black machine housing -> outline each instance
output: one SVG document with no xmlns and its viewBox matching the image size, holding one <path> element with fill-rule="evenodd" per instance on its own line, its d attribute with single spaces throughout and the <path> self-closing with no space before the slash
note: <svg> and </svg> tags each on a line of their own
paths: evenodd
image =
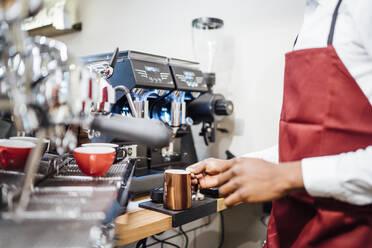
<svg viewBox="0 0 372 248">
<path fill-rule="evenodd" d="M 215 128 L 214 123 L 222 120 L 224 116 L 232 114 L 233 110 L 233 105 L 231 101 L 227 101 L 222 94 L 213 94 L 204 75 L 198 68 L 198 63 L 128 50 L 119 52 L 113 74 L 109 79 L 113 87 L 124 86 L 130 90 L 132 98 L 141 118 L 153 118 L 162 120 L 173 129 L 173 140 L 168 147 L 162 148 L 150 147 L 142 144 L 125 141 L 103 135 L 96 141 L 113 142 L 136 149 L 134 153 L 137 160 L 135 175 L 133 183 L 137 192 L 148 191 L 152 188 L 161 186 L 163 178 L 163 170 L 170 168 L 183 168 L 198 161 L 191 129 L 192 124 L 204 123 L 201 134 L 207 142 L 214 142 Z M 116 94 L 116 103 L 112 107 L 112 113 L 130 116 L 130 109 L 124 93 L 119 90 Z M 109 61 L 113 54 L 108 53 L 84 57 L 82 61 L 86 64 L 105 63 Z"/>
</svg>

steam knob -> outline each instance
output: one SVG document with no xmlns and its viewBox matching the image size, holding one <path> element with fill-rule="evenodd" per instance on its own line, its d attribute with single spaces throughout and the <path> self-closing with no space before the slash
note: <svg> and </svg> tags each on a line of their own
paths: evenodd
<svg viewBox="0 0 372 248">
<path fill-rule="evenodd" d="M 214 105 L 215 111 L 216 116 L 217 115 L 226 115 L 224 116 L 230 115 L 232 114 L 234 109 L 234 105 L 233 105 L 232 101 L 223 99 L 219 99 L 218 101 L 217 99 Z"/>
</svg>

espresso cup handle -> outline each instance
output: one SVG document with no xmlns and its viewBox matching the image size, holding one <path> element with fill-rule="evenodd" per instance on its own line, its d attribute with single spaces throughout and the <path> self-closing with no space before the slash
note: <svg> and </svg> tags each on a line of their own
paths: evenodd
<svg viewBox="0 0 372 248">
<path fill-rule="evenodd" d="M 45 152 L 48 153 L 49 153 L 50 149 L 51 142 L 52 141 L 48 140 L 47 145 Z"/>
<path fill-rule="evenodd" d="M 125 159 L 127 157 L 128 153 L 127 149 L 124 147 L 119 147 L 118 150 L 120 150 L 123 154 L 121 158 L 119 159 L 121 160 Z"/>
<path fill-rule="evenodd" d="M 121 148 L 121 149 L 123 152 L 123 158 L 126 158 L 128 155 L 128 150 L 124 147 Z"/>
</svg>

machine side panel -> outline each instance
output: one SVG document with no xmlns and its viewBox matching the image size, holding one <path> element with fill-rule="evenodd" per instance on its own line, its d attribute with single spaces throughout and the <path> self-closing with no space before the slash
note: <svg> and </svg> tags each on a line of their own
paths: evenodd
<svg viewBox="0 0 372 248">
<path fill-rule="evenodd" d="M 113 75 L 109 79 L 109 80 L 113 87 L 120 86 L 118 85 L 123 85 L 127 87 L 129 90 L 133 89 L 136 85 L 135 76 L 134 78 L 133 72 L 132 65 L 130 61 L 126 59 L 122 60 L 124 61 L 118 61 L 115 67 Z"/>
</svg>

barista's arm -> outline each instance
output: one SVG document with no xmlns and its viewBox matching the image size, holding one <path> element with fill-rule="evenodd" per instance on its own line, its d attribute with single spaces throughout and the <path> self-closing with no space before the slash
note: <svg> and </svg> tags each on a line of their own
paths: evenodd
<svg viewBox="0 0 372 248">
<path fill-rule="evenodd" d="M 229 160 L 207 159 L 187 168 L 191 171 L 194 178 L 193 183 L 199 183 L 201 187 L 205 188 L 223 185 L 220 188 L 220 193 L 226 196 L 225 202 L 229 207 L 241 202 L 261 202 L 268 201 L 280 198 L 291 192 L 304 189 L 301 167 L 301 162 L 282 163 L 279 167 L 277 164 L 268 162 L 264 160 L 255 158 L 237 158 Z"/>
<path fill-rule="evenodd" d="M 261 159 L 247 158 L 239 158 L 231 160 L 226 160 L 208 159 L 189 167 L 189 168 L 199 180 L 201 187 L 210 187 L 222 185 L 219 192 L 227 196 L 226 201 L 226 205 L 234 205 L 240 202 L 257 202 L 273 200 L 282 197 L 291 192 L 304 189 L 311 195 L 315 197 L 328 197 L 358 205 L 363 205 L 372 203 L 372 146 L 366 149 L 342 154 L 304 159 L 300 161 L 278 164 L 269 162 Z M 193 183 L 198 183 L 195 179 Z"/>
<path fill-rule="evenodd" d="M 274 145 L 274 146 L 267 148 L 263 150 L 258 151 L 245 154 L 242 156 L 241 157 L 253 158 L 257 158 L 265 160 L 272 163 L 278 163 L 279 161 L 279 152 L 278 145 Z"/>
<path fill-rule="evenodd" d="M 220 193 L 226 196 L 225 205 L 232 206 L 242 202 L 250 202 L 248 203 L 271 201 L 282 197 L 292 192 L 304 190 L 304 185 L 302 177 L 301 162 L 299 161 L 295 162 L 283 163 L 279 165 L 260 159 L 246 158 L 238 158 L 234 160 L 234 165 L 228 170 L 220 174 L 218 178 L 218 182 L 221 186 L 220 189 Z"/>
<path fill-rule="evenodd" d="M 342 154 L 312 158 L 302 159 L 302 171 L 304 183 L 306 190 L 310 195 L 320 197 L 328 197 L 358 205 L 372 204 L 372 146 L 365 149 L 361 149 L 357 151 Z"/>
<path fill-rule="evenodd" d="M 233 205 L 238 195 L 247 194 L 242 196 L 245 202 L 253 202 L 265 199 L 270 200 L 283 196 L 289 192 L 303 188 L 313 197 L 327 197 L 357 205 L 364 205 L 372 203 L 372 146 L 365 149 L 336 155 L 310 158 L 306 158 L 299 162 L 281 163 L 277 166 L 275 166 L 277 170 L 268 170 L 263 167 L 273 166 L 276 164 L 260 160 L 245 160 L 241 157 L 241 161 L 235 163 L 231 168 L 238 167 L 246 167 L 243 169 L 240 168 L 234 175 L 231 171 L 223 176 L 219 181 L 220 184 L 227 183 L 220 188 L 222 194 L 229 195 L 233 190 L 233 183 L 245 189 L 240 190 L 235 196 L 231 196 Z M 255 178 L 268 181 L 268 185 L 259 182 Z M 248 173 L 255 173 L 254 177 L 250 175 L 243 176 Z M 270 189 L 270 184 L 272 188 L 265 193 L 266 187 Z M 246 186 L 241 186 L 244 179 Z M 251 194 L 254 190 L 258 194 Z M 230 204 L 230 200 L 227 198 L 227 203 Z M 239 181 L 234 179 L 239 177 Z"/>
</svg>

